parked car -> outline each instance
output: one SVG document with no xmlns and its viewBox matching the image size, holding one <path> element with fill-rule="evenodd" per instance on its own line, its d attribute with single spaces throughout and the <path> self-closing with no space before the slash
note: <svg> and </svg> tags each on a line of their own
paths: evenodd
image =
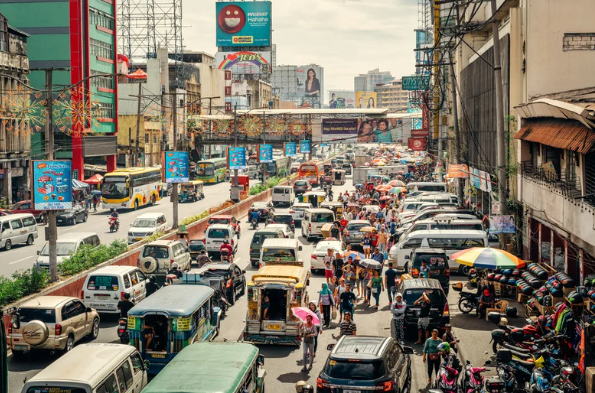
<svg viewBox="0 0 595 393">
<path fill-rule="evenodd" d="M 295 195 L 297 196 L 305 193 L 312 190 L 312 187 L 308 180 L 297 180 L 294 184 L 293 186 Z"/>
<path fill-rule="evenodd" d="M 182 242 L 175 240 L 157 240 L 144 245 L 139 255 L 138 265 L 144 274 L 152 274 L 163 277 L 170 271 L 173 262 L 177 263 L 181 271 L 190 269 L 191 259 L 190 254 Z"/>
<path fill-rule="evenodd" d="M 26 200 L 15 203 L 11 206 L 9 210 L 12 214 L 21 213 L 28 213 L 33 214 L 38 222 L 44 222 L 46 217 L 45 211 L 33 209 L 33 205 L 31 200 Z"/>
<path fill-rule="evenodd" d="M 435 279 L 418 278 L 416 279 L 408 279 L 402 280 L 399 284 L 396 292 L 403 294 L 403 299 L 407 305 L 405 316 L 404 328 L 412 331 L 416 331 L 420 312 L 420 307 L 414 304 L 420 298 L 425 291 L 430 298 L 431 302 L 429 329 L 438 328 L 442 328 L 445 324 L 450 323 L 450 317 L 449 308 L 446 295 L 439 281 Z"/>
<path fill-rule="evenodd" d="M 163 231 L 167 229 L 167 224 L 165 215 L 162 213 L 146 213 L 139 216 L 131 225 L 127 235 L 128 245 L 142 240 L 160 231 Z"/>
<path fill-rule="evenodd" d="M 246 290 L 246 281 L 245 270 L 240 269 L 235 263 L 210 263 L 205 265 L 195 272 L 204 278 L 217 277 L 222 277 L 225 281 L 226 292 L 225 293 L 226 299 L 233 305 L 238 297 L 244 295 Z"/>
<path fill-rule="evenodd" d="M 99 325 L 100 319 L 98 314 L 94 309 L 85 307 L 82 301 L 74 297 L 56 296 L 39 296 L 20 305 L 13 317 L 13 323 L 9 325 L 8 336 L 8 344 L 15 358 L 22 358 L 26 352 L 34 350 L 60 351 L 69 352 L 77 342 L 88 336 L 95 340 L 99 333 Z"/>
<path fill-rule="evenodd" d="M 364 233 L 359 230 L 364 227 L 371 226 L 370 222 L 367 220 L 352 220 L 348 222 L 343 233 L 344 239 L 347 244 L 356 245 L 361 245 L 364 238 Z"/>
<path fill-rule="evenodd" d="M 117 306 L 118 302 L 123 299 L 124 293 L 128 293 L 132 302 L 136 304 L 146 297 L 146 285 L 147 277 L 138 267 L 110 265 L 96 270 L 89 274 L 84 282 L 81 294 L 81 298 L 87 307 L 91 307 L 102 313 L 120 314 Z"/>
<path fill-rule="evenodd" d="M 88 209 L 84 208 L 79 205 L 75 205 L 72 209 L 65 210 L 57 214 L 56 221 L 57 225 L 74 225 L 80 222 L 86 222 L 88 217 Z"/>
<path fill-rule="evenodd" d="M 412 379 L 411 362 L 410 356 L 413 352 L 412 348 L 399 345 L 394 338 L 388 337 L 358 336 L 342 336 L 336 344 L 329 344 L 327 348 L 332 350 L 327 359 L 324 366 L 317 379 L 317 393 L 330 393 L 335 391 L 334 386 L 349 387 L 349 391 L 343 388 L 341 392 L 355 392 L 370 391 L 397 392 L 410 391 Z"/>
<path fill-rule="evenodd" d="M 343 242 L 339 240 L 335 240 L 325 239 L 318 242 L 314 251 L 311 257 L 311 268 L 312 272 L 316 271 L 325 270 L 324 262 L 324 258 L 327 254 L 327 251 L 329 248 L 333 250 L 333 255 L 335 255 L 338 251 L 342 256 L 345 251 L 345 247 Z"/>
<path fill-rule="evenodd" d="M 258 210 L 260 215 L 259 220 L 262 221 L 266 221 L 269 217 L 270 215 L 274 213 L 274 208 L 271 201 L 267 202 L 254 202 L 251 207 L 248 214 L 248 220 L 250 223 L 250 217 L 251 213 L 255 210 Z"/>
<path fill-rule="evenodd" d="M 281 230 L 282 231 L 285 238 L 294 238 L 295 234 L 291 227 L 289 225 L 285 224 L 278 224 L 274 223 L 272 224 L 267 224 L 265 228 L 277 228 Z"/>
</svg>

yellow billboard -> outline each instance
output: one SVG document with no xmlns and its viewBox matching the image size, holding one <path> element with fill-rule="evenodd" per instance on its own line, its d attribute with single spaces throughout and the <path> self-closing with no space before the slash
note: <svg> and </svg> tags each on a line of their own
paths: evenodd
<svg viewBox="0 0 595 393">
<path fill-rule="evenodd" d="M 377 102 L 377 93 L 375 92 L 360 91 L 356 91 L 356 108 L 376 108 Z"/>
</svg>

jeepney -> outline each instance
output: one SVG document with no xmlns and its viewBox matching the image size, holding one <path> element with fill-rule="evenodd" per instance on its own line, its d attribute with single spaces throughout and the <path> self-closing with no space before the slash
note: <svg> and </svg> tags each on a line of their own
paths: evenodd
<svg viewBox="0 0 595 393">
<path fill-rule="evenodd" d="M 326 202 L 321 203 L 321 208 L 332 210 L 334 212 L 336 219 L 338 219 L 342 216 L 343 210 L 343 203 L 339 202 L 326 201 Z"/>
<path fill-rule="evenodd" d="M 204 199 L 204 192 L 203 188 L 204 184 L 202 181 L 195 180 L 195 181 L 180 183 L 180 190 L 178 194 L 178 202 L 195 202 L 200 199 Z"/>
<path fill-rule="evenodd" d="M 299 346 L 301 342 L 299 327 L 300 322 L 293 314 L 291 308 L 296 307 L 302 307 L 307 306 L 309 299 L 306 288 L 308 277 L 308 270 L 297 265 L 279 265 L 269 264 L 258 271 L 247 285 L 247 297 L 248 307 L 245 330 L 243 335 L 244 341 L 256 344 L 295 345 Z"/>
<path fill-rule="evenodd" d="M 327 194 L 323 191 L 309 191 L 301 195 L 301 202 L 308 203 L 309 203 L 315 208 L 319 208 L 321 203 L 325 200 Z"/>
<path fill-rule="evenodd" d="M 333 170 L 332 173 L 333 184 L 336 185 L 344 185 L 346 181 L 346 171 L 344 170 Z"/>
</svg>

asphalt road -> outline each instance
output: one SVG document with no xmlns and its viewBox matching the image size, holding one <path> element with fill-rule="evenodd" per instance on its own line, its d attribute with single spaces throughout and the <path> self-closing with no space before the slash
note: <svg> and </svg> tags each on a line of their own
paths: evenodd
<svg viewBox="0 0 595 393">
<path fill-rule="evenodd" d="M 330 329 L 324 331 L 319 338 L 317 354 L 312 370 L 308 373 L 301 373 L 302 348 L 286 346 L 260 346 L 261 353 L 265 356 L 266 388 L 268 392 L 294 392 L 294 386 L 297 381 L 304 380 L 315 386 L 317 377 L 323 366 L 329 353 L 326 348 L 328 344 L 336 342 L 334 336 L 339 334 L 338 324 L 335 320 Z M 359 303 L 355 313 L 355 320 L 359 335 L 387 336 L 391 334 L 390 326 L 391 318 L 386 291 L 381 296 L 380 309 L 376 311 Z M 12 356 L 9 360 L 9 373 L 10 393 L 19 393 L 25 379 L 30 378 L 56 359 L 60 355 L 40 354 L 35 353 L 30 356 L 28 360 L 16 361 Z M 222 322 L 221 333 L 215 341 L 227 340 L 234 341 L 240 338 L 243 330 L 247 306 L 245 295 L 237 300 L 236 304 L 228 311 L 227 316 Z M 412 385 L 411 392 L 426 392 L 427 380 L 426 368 L 422 361 L 420 345 L 413 345 L 413 341 L 410 337 L 405 344 L 412 346 L 414 350 L 412 357 Z M 235 262 L 247 272 L 249 278 L 258 270 L 250 266 L 248 251 L 253 231 L 249 229 L 249 225 L 242 225 L 242 234 Z M 116 332 L 117 317 L 102 318 L 98 342 L 119 342 Z M 317 301 L 320 288 L 325 279 L 322 274 L 314 274 L 311 279 L 309 290 L 310 299 Z M 309 259 L 315 245 L 300 237 L 299 241 L 304 245 L 301 254 L 302 259 Z M 207 193 L 217 187 L 222 193 L 229 185 L 218 185 L 207 189 Z M 451 309 L 456 306 L 456 298 L 450 295 Z M 206 205 L 200 206 L 198 201 L 197 209 L 193 207 L 186 211 L 202 210 Z M 163 202 L 153 209 L 163 209 Z M 347 187 L 335 187 L 335 191 L 343 190 Z M 140 213 L 131 213 L 133 217 Z M 466 343 L 465 337 L 459 337 Z M 166 211 L 171 215 L 171 208 Z M 106 217 L 101 215 L 101 221 Z M 347 184 L 351 187 L 350 179 Z M 297 234 L 301 233 L 298 227 Z M 489 337 L 489 332 L 484 333 Z"/>
<path fill-rule="evenodd" d="M 110 233 L 108 222 L 109 210 L 99 208 L 97 214 L 90 211 L 87 222 L 58 227 L 58 236 L 74 233 L 93 232 L 98 234 L 102 244 L 107 244 L 117 239 L 126 239 L 128 229 L 137 217 L 145 213 L 154 212 L 165 213 L 170 228 L 173 218 L 173 205 L 170 201 L 170 197 L 166 197 L 152 206 L 143 207 L 136 211 L 128 210 L 119 211 L 120 215 L 120 231 Z M 38 225 L 38 237 L 32 246 L 20 245 L 14 245 L 10 251 L 0 250 L 0 276 L 11 276 L 15 271 L 32 267 L 37 257 L 37 251 L 41 250 L 45 243 L 44 237 L 45 225 Z M 196 202 L 179 203 L 179 213 L 180 221 L 185 217 L 198 214 L 209 208 L 217 205 L 229 198 L 230 183 L 226 182 L 213 185 L 204 185 L 205 198 Z M 251 180 L 251 184 L 256 184 L 258 180 Z"/>
</svg>

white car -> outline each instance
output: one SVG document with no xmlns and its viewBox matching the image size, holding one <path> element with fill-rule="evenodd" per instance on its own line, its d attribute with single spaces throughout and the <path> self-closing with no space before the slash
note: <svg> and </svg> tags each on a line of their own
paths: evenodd
<svg viewBox="0 0 595 393">
<path fill-rule="evenodd" d="M 317 245 L 311 257 L 311 267 L 310 267 L 312 271 L 321 270 L 325 270 L 324 262 L 324 258 L 327 254 L 327 249 L 332 248 L 335 255 L 338 251 L 342 256 L 345 252 L 345 248 L 343 242 L 336 240 L 321 240 Z"/>
<path fill-rule="evenodd" d="M 209 226 L 205 233 L 205 246 L 207 253 L 219 253 L 222 245 L 226 237 L 228 239 L 235 253 L 237 250 L 238 242 L 238 238 L 236 233 L 232 225 L 218 224 L 214 224 Z"/>
<path fill-rule="evenodd" d="M 139 241 L 160 231 L 165 231 L 167 228 L 166 216 L 162 213 L 145 213 L 136 218 L 136 220 L 132 223 L 128 232 L 128 245 Z"/>
<path fill-rule="evenodd" d="M 287 238 L 293 239 L 295 235 L 293 231 L 291 229 L 287 224 L 269 224 L 264 228 L 277 228 L 281 229 L 286 239 Z"/>
</svg>

